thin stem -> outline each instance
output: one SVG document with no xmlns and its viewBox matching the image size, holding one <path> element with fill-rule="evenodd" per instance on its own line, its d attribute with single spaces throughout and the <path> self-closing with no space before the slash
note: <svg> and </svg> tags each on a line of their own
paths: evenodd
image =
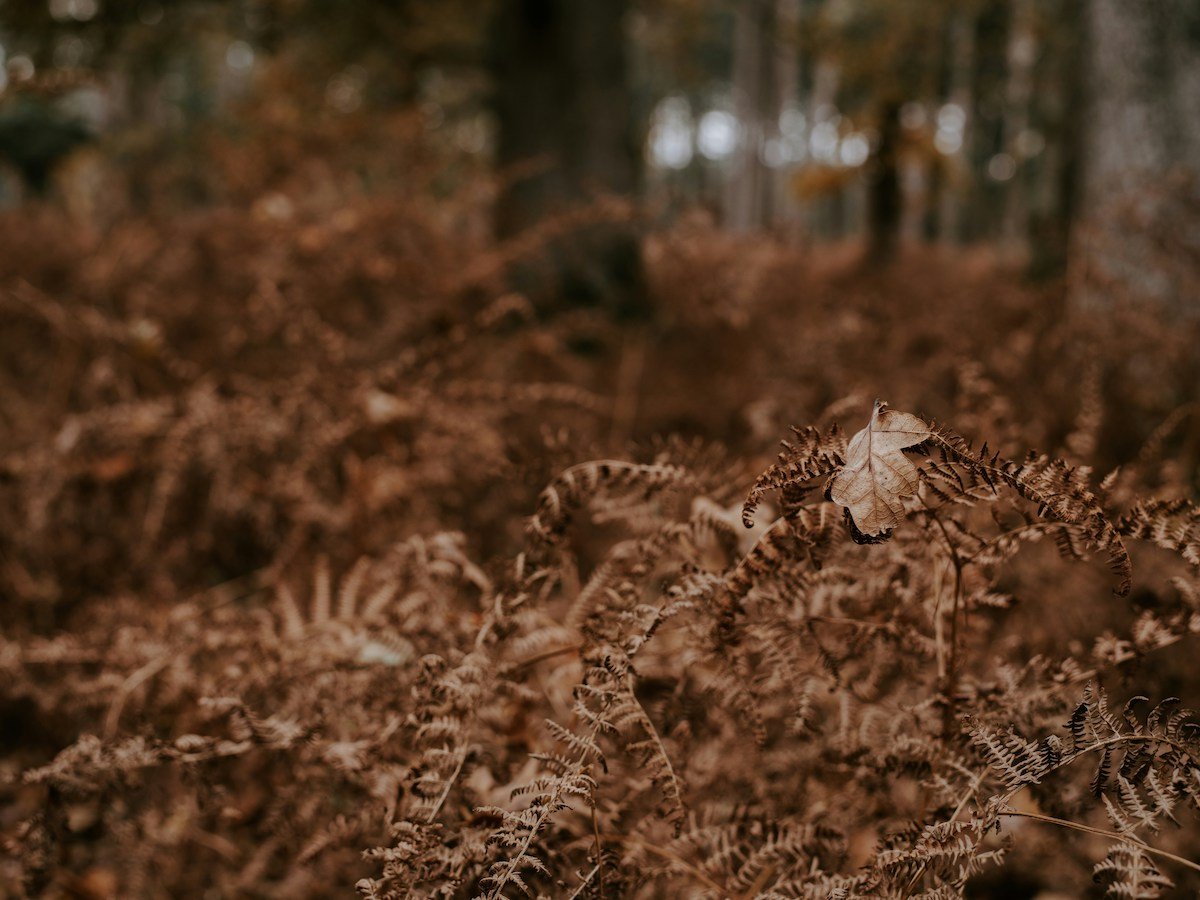
<svg viewBox="0 0 1200 900">
<path fill-rule="evenodd" d="M 1103 829 L 1033 812 L 1011 810 L 998 813 L 1003 817 L 1013 817 L 1026 818 L 1124 842 L 1137 847 L 1145 852 L 1173 861 L 1196 871 L 1200 871 L 1200 864 L 1177 855 L 1150 845 L 1133 836 Z"/>
<path fill-rule="evenodd" d="M 603 862 L 603 845 L 599 825 L 596 807 L 595 808 L 594 798 L 591 810 L 591 816 L 596 845 L 596 850 L 595 850 L 597 863 L 593 873 L 599 871 L 599 880 L 598 891 L 600 900 L 603 900 L 604 894 L 604 876 L 602 868 Z M 589 874 L 589 878 L 584 883 L 585 885 L 591 876 Z M 579 887 L 582 889 L 583 885 Z"/>
<path fill-rule="evenodd" d="M 579 650 L 584 646 L 582 642 L 578 642 L 573 644 L 547 650 L 513 663 L 514 667 L 519 669 L 528 667 L 538 663 L 561 655 L 565 655 Z"/>
<path fill-rule="evenodd" d="M 661 858 L 678 864 L 691 876 L 711 889 L 717 891 L 721 897 L 728 896 L 729 892 L 726 887 L 718 882 L 684 858 L 660 846 L 639 839 L 616 834 L 605 834 L 604 839 L 611 841 L 637 847 Z"/>
<path fill-rule="evenodd" d="M 942 534 L 948 548 L 955 575 L 954 600 L 951 612 L 949 661 L 943 690 L 946 702 L 943 714 L 943 736 L 948 737 L 952 729 L 954 713 L 954 705 L 953 694 L 957 679 L 958 649 L 958 620 L 962 597 L 963 563 L 945 526 L 934 512 L 931 518 Z"/>
<path fill-rule="evenodd" d="M 890 631 L 896 627 L 890 622 L 877 622 L 852 618 L 820 615 L 807 615 L 805 619 L 830 624 L 836 624 L 853 626 L 873 630 L 881 630 Z"/>
<path fill-rule="evenodd" d="M 1118 734 L 1083 748 L 1063 759 L 1056 769 L 1062 768 L 1079 758 L 1089 753 L 1123 743 L 1156 743 L 1165 745 L 1191 756 L 1191 751 L 1180 743 L 1164 736 L 1158 736 L 1150 734 L 1133 735 L 1127 734 Z M 1023 785 L 1005 798 L 1010 799 L 1027 785 Z"/>
<path fill-rule="evenodd" d="M 598 862 L 589 873 L 584 878 L 574 891 L 568 896 L 567 900 L 574 900 L 581 895 L 583 890 L 590 882 L 593 877 L 597 875 L 601 867 Z M 603 885 L 601 881 L 600 892 L 601 899 L 603 897 Z"/>
<path fill-rule="evenodd" d="M 958 660 L 958 627 L 962 590 L 962 567 L 955 554 L 955 590 L 954 601 L 951 613 L 950 642 L 950 654 L 948 666 L 947 685 L 947 715 L 952 717 L 953 711 L 953 693 L 957 684 Z"/>
<path fill-rule="evenodd" d="M 653 722 L 637 697 L 632 685 L 627 682 L 625 686 L 639 723 L 653 745 L 659 759 L 666 770 L 667 778 L 667 792 L 671 795 L 678 809 L 683 811 L 684 803 L 680 782 L 665 746 Z"/>
<path fill-rule="evenodd" d="M 128 699 L 135 690 L 167 667 L 176 657 L 175 652 L 167 652 L 149 661 L 126 678 L 110 704 L 105 720 L 104 735 L 106 739 L 111 739 L 116 733 L 124 706 Z"/>
<path fill-rule="evenodd" d="M 1010 808 L 997 814 L 1001 816 L 1028 818 L 1119 840 L 1138 847 L 1149 853 L 1173 860 L 1190 868 L 1200 871 L 1200 865 L 1152 846 L 1131 835 L 1116 833 L 1040 814 L 1016 811 Z M 1054 767 L 1053 771 L 1057 771 L 1089 753 L 1122 743 L 1154 743 L 1166 745 L 1190 755 L 1189 750 L 1170 738 L 1146 734 L 1136 735 L 1119 734 L 1098 741 L 1071 754 Z M 978 789 L 983 777 L 982 772 L 970 792 L 960 800 L 951 821 L 955 820 Z M 1011 804 L 1013 798 L 1030 785 L 1022 784 L 999 799 L 1005 804 Z M 909 892 L 918 878 L 924 871 L 923 865 L 909 885 Z M 980 836 L 974 845 L 977 851 L 982 842 L 984 836 Z"/>
<path fill-rule="evenodd" d="M 453 772 L 447 780 L 443 789 L 436 803 L 431 809 L 426 817 L 426 823 L 432 823 L 440 811 L 447 798 L 449 793 L 462 770 L 467 754 L 467 745 L 465 741 L 459 753 L 457 764 Z"/>
<path fill-rule="evenodd" d="M 555 792 L 551 799 L 540 807 L 534 822 L 527 825 L 527 833 L 518 851 L 510 857 L 501 874 L 493 879 L 493 887 L 487 896 L 488 900 L 498 900 L 503 894 L 503 890 L 520 868 L 521 861 L 528 852 L 534 840 L 551 817 L 562 794 L 563 786 L 560 778 L 555 788 Z M 576 760 L 574 766 L 581 771 L 585 767 L 588 753 L 585 748 Z M 593 726 L 588 743 L 594 742 L 600 729 L 600 723 Z"/>
<path fill-rule="evenodd" d="M 981 772 L 977 774 L 971 774 L 971 778 L 972 782 L 969 791 L 961 798 L 952 815 L 950 821 L 956 821 L 968 804 L 976 795 L 984 779 L 985 772 Z"/>
<path fill-rule="evenodd" d="M 432 823 L 439 813 L 462 769 L 466 759 L 472 730 L 468 730 L 467 737 L 461 744 L 457 763 L 453 773 L 449 777 L 436 803 L 431 809 L 426 818 L 426 823 Z M 494 600 L 492 616 L 487 617 L 476 635 L 475 644 L 477 649 L 482 646 L 492 628 L 495 621 L 502 613 L 502 600 L 501 595 L 497 594 Z"/>
</svg>

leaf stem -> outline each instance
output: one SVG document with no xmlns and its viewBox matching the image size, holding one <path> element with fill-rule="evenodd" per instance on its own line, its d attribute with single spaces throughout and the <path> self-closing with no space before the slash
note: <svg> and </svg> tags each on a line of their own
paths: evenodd
<svg viewBox="0 0 1200 900">
<path fill-rule="evenodd" d="M 549 649 L 512 663 L 515 669 L 526 668 L 546 660 L 580 650 L 585 645 L 581 642 L 568 645 Z"/>
<path fill-rule="evenodd" d="M 1146 843 L 1133 836 L 1090 826 L 1055 817 L 1032 812 L 1010 810 L 997 813 L 1002 817 L 1012 817 L 1025 818 L 1120 841 L 1130 844 L 1146 852 L 1173 861 L 1196 871 L 1200 871 L 1200 864 Z"/>
<path fill-rule="evenodd" d="M 936 524 L 944 539 L 947 546 L 955 577 L 953 605 L 951 611 L 949 659 L 945 679 L 941 689 L 945 699 L 943 710 L 943 737 L 948 738 L 953 727 L 954 711 L 954 691 L 957 681 L 958 649 L 958 624 L 962 595 L 963 573 L 964 565 L 945 526 L 937 515 L 936 511 L 932 511 L 931 519 Z"/>
<path fill-rule="evenodd" d="M 678 864 L 691 876 L 711 889 L 717 891 L 722 898 L 729 895 L 728 889 L 689 861 L 665 848 L 640 839 L 616 834 L 606 834 L 602 836 L 607 840 L 639 848 L 668 861 Z"/>
</svg>

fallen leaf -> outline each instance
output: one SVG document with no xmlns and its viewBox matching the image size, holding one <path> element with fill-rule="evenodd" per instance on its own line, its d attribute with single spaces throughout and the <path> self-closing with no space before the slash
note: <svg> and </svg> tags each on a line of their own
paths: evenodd
<svg viewBox="0 0 1200 900">
<path fill-rule="evenodd" d="M 927 424 L 915 415 L 890 410 L 885 402 L 877 400 L 869 424 L 852 438 L 848 447 L 845 465 L 830 483 L 829 499 L 844 507 L 854 527 L 855 541 L 872 543 L 885 539 L 897 525 L 904 511 L 902 500 L 915 494 L 919 485 L 919 475 L 916 466 L 902 453 L 903 449 L 919 444 L 929 438 L 931 433 Z"/>
</svg>

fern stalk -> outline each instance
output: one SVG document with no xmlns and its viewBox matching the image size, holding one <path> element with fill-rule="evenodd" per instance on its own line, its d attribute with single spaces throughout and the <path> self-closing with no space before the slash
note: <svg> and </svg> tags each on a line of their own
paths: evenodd
<svg viewBox="0 0 1200 900">
<path fill-rule="evenodd" d="M 1193 870 L 1200 872 L 1200 864 L 1165 850 L 1153 846 L 1129 834 L 1112 831 L 1038 813 L 1014 810 L 1000 811 L 998 816 L 1025 818 L 1116 840 L 1132 845 L 1147 853 L 1168 859 Z"/>
</svg>

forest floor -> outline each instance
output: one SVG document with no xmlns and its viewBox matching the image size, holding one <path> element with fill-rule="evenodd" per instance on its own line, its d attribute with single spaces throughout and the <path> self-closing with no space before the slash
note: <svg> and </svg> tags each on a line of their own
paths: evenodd
<svg viewBox="0 0 1200 900">
<path fill-rule="evenodd" d="M 835 456 L 866 422 L 877 397 L 1019 461 L 1033 448 L 1063 459 L 1097 492 L 1104 477 L 1114 523 L 1140 501 L 1196 497 L 1200 439 L 1200 358 L 1190 325 L 1129 301 L 1082 313 L 1065 282 L 1030 283 L 996 265 L 989 252 L 912 251 L 880 271 L 863 270 L 855 247 L 800 248 L 686 224 L 645 240 L 648 316 L 624 323 L 603 308 L 556 308 L 510 291 L 505 267 L 538 247 L 483 248 L 391 203 L 365 201 L 329 219 L 213 211 L 164 222 L 134 218 L 96 235 L 49 211 L 0 219 L 0 587 L 6 618 L 0 645 L 0 834 L 12 852 L 0 866 L 0 896 L 343 896 L 353 883 L 382 897 L 407 877 L 455 894 L 502 893 L 524 876 L 556 897 L 579 884 L 618 895 L 796 896 L 805 870 L 855 893 L 860 866 L 883 896 L 891 879 L 954 883 L 927 859 L 900 875 L 874 846 L 906 847 L 899 821 L 945 822 L 938 792 L 972 766 L 969 734 L 949 750 L 940 711 L 927 721 L 904 678 L 985 721 L 1031 729 L 1069 717 L 1087 671 L 1112 691 L 1200 699 L 1200 682 L 1179 652 L 1145 664 L 1134 628 L 1148 610 L 1184 616 L 1191 599 L 1166 583 L 1194 571 L 1183 523 L 1178 565 L 1137 550 L 1133 600 L 1113 604 L 1103 567 L 1041 556 L 981 580 L 962 652 L 973 674 L 957 700 L 946 700 L 947 656 L 960 648 L 940 599 L 958 570 L 924 561 L 936 530 L 909 523 L 929 539 L 863 557 L 838 523 L 823 526 L 831 570 L 857 572 L 860 586 L 790 613 L 792 620 L 858 618 L 912 637 L 896 646 L 818 636 L 801 683 L 832 677 L 827 693 L 755 678 L 784 664 L 721 630 L 729 623 L 665 605 L 652 615 L 688 622 L 659 636 L 643 619 L 671 584 L 687 597 L 703 574 L 742 580 L 762 529 L 745 533 L 736 511 L 792 426 L 817 426 Z M 849 750 L 845 718 L 890 703 L 913 711 L 913 738 L 929 759 L 894 761 L 894 792 L 845 822 L 825 813 L 856 796 L 847 785 L 823 795 L 812 779 L 869 768 L 863 749 Z M 591 769 L 597 737 L 571 688 L 601 682 L 643 741 L 631 743 L 628 791 Z M 1070 890 L 1105 851 L 1050 829 L 1046 844 L 1014 853 L 1004 873 L 1037 891 Z M 594 797 L 534 826 L 505 819 L 512 787 Z M 717 547 L 670 568 L 646 536 L 703 520 Z M 1194 816 L 1168 846 L 1193 859 L 1200 847 Z M 557 520 L 548 551 L 527 530 L 534 512 Z M 837 668 L 878 656 L 857 694 Z M 576 534 L 565 510 L 594 502 L 596 516 Z M 754 709 L 756 737 L 737 727 L 739 703 Z M 613 660 L 655 639 L 636 669 Z M 544 762 L 556 735 L 575 762 Z M 816 757 L 799 751 L 800 734 L 823 734 Z M 1042 598 L 1032 606 L 987 599 L 1021 593 Z M 1196 640 L 1186 622 L 1163 647 Z M 1064 816 L 1079 805 L 1074 788 L 1059 795 Z M 726 720 L 701 709 L 702 698 L 731 710 Z M 665 806 L 665 831 L 640 823 Z M 1183 885 L 1191 871 L 1155 858 Z M 588 604 L 620 606 L 619 623 Z M 1025 811 L 1059 809 L 1044 796 Z M 1033 672 L 1040 653 L 1059 667 Z M 908 602 L 912 621 L 887 610 Z M 781 711 L 802 697 L 810 712 Z M 797 806 L 771 794 L 813 797 Z"/>
</svg>

